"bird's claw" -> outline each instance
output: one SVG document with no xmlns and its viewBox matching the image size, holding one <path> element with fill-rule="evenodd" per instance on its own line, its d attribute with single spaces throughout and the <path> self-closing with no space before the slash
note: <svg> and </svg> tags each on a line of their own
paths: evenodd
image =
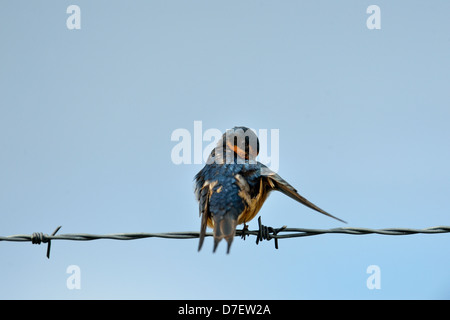
<svg viewBox="0 0 450 320">
<path fill-rule="evenodd" d="M 247 230 L 248 232 L 249 230 L 248 226 L 245 222 L 242 230 L 241 238 L 244 240 L 246 239 L 246 236 L 248 236 Z"/>
</svg>

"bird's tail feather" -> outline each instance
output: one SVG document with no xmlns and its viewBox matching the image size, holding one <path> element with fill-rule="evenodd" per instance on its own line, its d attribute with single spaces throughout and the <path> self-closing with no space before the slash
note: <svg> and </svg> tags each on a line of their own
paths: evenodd
<svg viewBox="0 0 450 320">
<path fill-rule="evenodd" d="M 215 252 L 220 241 L 224 238 L 227 242 L 227 253 L 229 253 L 232 242 L 234 238 L 237 224 L 237 220 L 232 218 L 228 215 L 222 216 L 214 217 L 214 243 L 213 252 Z"/>
</svg>

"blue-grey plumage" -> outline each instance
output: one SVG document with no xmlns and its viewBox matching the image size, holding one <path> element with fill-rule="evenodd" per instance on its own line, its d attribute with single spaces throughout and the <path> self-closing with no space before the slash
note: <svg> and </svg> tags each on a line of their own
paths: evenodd
<svg viewBox="0 0 450 320">
<path fill-rule="evenodd" d="M 244 225 L 256 216 L 270 192 L 274 190 L 280 191 L 299 202 L 323 214 L 344 222 L 321 209 L 303 197 L 288 183 L 277 174 L 264 165 L 255 160 L 259 150 L 259 142 L 254 132 L 246 127 L 235 127 L 224 134 L 211 154 L 205 166 L 195 177 L 195 193 L 199 203 L 199 209 L 201 220 L 200 240 L 198 250 L 202 247 L 207 226 L 214 229 L 214 246 L 213 251 L 215 251 L 219 242 L 224 238 L 227 242 L 227 253 L 229 253 L 237 225 L 244 223 Z"/>
</svg>

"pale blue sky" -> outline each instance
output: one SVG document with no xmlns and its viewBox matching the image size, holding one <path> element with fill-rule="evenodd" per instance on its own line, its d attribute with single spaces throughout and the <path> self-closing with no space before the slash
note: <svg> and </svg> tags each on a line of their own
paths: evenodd
<svg viewBox="0 0 450 320">
<path fill-rule="evenodd" d="M 240 124 L 257 129 L 280 129 L 280 165 L 278 173 L 314 203 L 348 222 L 348 226 L 373 228 L 396 227 L 422 228 L 450 224 L 450 144 L 450 34 L 448 1 L 149 1 L 5 1 L 0 2 L 0 235 L 50 233 L 60 224 L 60 233 L 93 233 L 199 231 L 200 222 L 191 180 L 203 165 L 176 165 L 171 161 L 172 131 L 183 127 L 193 133 L 194 121 L 202 121 L 203 129 L 216 128 L 222 131 Z M 237 237 L 228 256 L 223 245 L 212 255 L 212 238 L 207 238 L 201 252 L 197 253 L 197 240 L 150 239 L 130 241 L 103 240 L 91 242 L 53 241 L 51 260 L 45 258 L 45 248 L 25 243 L 0 242 L 0 298 L 125 299 L 415 299 L 450 298 L 450 234 L 435 235 L 389 236 L 324 235 L 280 241 L 280 250 L 273 249 L 273 241 L 255 245 L 253 237 L 244 241 Z M 345 225 L 316 213 L 281 194 L 272 194 L 260 212 L 264 225 L 315 228 L 333 228 Z M 73 3 L 81 7 L 81 30 L 66 29 L 66 8 Z M 366 8 L 373 3 L 381 7 L 381 30 L 366 29 Z M 66 267 L 77 264 L 81 271 L 81 290 L 68 290 Z M 375 264 L 381 269 L 381 290 L 368 290 L 366 268 Z M 257 220 L 250 222 L 250 229 L 256 229 Z"/>
</svg>

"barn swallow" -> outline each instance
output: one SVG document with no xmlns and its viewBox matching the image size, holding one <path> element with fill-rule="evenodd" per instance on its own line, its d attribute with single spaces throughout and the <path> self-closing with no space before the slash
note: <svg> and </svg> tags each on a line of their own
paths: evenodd
<svg viewBox="0 0 450 320">
<path fill-rule="evenodd" d="M 323 210 L 300 195 L 297 190 L 277 174 L 256 160 L 259 150 L 259 140 L 253 131 L 245 127 L 236 127 L 226 131 L 212 151 L 205 166 L 195 177 L 195 194 L 199 204 L 199 211 L 201 218 L 200 236 L 198 250 L 202 248 L 207 226 L 213 229 L 214 239 L 213 253 L 222 239 L 227 240 L 227 253 L 229 253 L 232 242 L 234 238 L 237 225 L 243 224 L 246 229 L 246 224 L 256 216 L 271 191 L 279 191 L 308 207 L 316 211 L 340 221 L 345 222 Z"/>
</svg>

